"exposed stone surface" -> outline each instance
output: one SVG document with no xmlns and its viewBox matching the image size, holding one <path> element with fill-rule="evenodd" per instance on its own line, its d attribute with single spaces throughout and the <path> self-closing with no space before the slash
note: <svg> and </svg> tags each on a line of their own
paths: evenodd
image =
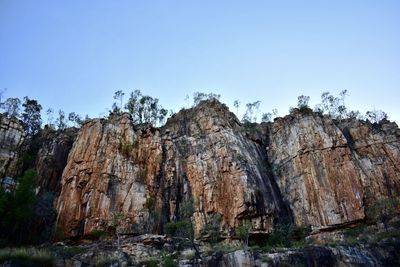
<svg viewBox="0 0 400 267">
<path fill-rule="evenodd" d="M 384 196 L 400 196 L 400 174 L 399 170 L 400 158 L 400 137 L 397 125 L 386 123 L 378 125 L 352 120 L 338 124 L 326 117 L 321 117 L 314 114 L 305 114 L 297 113 L 275 121 L 270 127 L 270 143 L 268 149 L 268 155 L 278 184 L 285 199 L 289 202 L 297 225 L 310 225 L 318 227 L 331 226 L 357 221 L 365 217 L 364 209 L 375 199 Z"/>
<path fill-rule="evenodd" d="M 377 125 L 356 121 L 337 122 L 314 114 L 295 113 L 269 124 L 255 125 L 242 125 L 226 106 L 216 101 L 207 101 L 192 109 L 183 110 L 169 119 L 166 125 L 159 129 L 133 125 L 129 115 L 113 116 L 109 120 L 99 119 L 87 122 L 80 131 L 73 146 L 63 173 L 61 194 L 57 204 L 58 223 L 64 230 L 67 237 L 85 235 L 94 230 L 105 229 L 115 214 L 124 214 L 119 227 L 123 233 L 148 232 L 163 232 L 163 226 L 167 222 L 181 219 L 183 210 L 187 209 L 188 203 L 192 203 L 193 213 L 191 217 L 198 235 L 214 214 L 221 214 L 221 229 L 228 233 L 241 224 L 242 219 L 251 219 L 257 231 L 269 232 L 276 222 L 294 222 L 298 225 L 310 225 L 316 228 L 333 227 L 364 219 L 366 206 L 380 196 L 400 196 L 400 138 L 398 126 L 387 122 Z"/>
<path fill-rule="evenodd" d="M 365 122 L 352 120 L 338 124 L 343 132 L 348 142 L 349 147 L 352 151 L 353 158 L 362 172 L 361 181 L 364 188 L 364 196 L 367 206 L 378 198 L 385 197 L 396 197 L 400 196 L 400 130 L 396 124 L 385 120 L 378 124 L 372 124 Z"/>
<path fill-rule="evenodd" d="M 209 215 L 218 214 L 222 216 L 221 228 L 227 230 L 240 226 L 242 219 L 251 219 L 256 229 L 267 231 L 272 227 L 274 218 L 290 218 L 289 211 L 283 202 L 277 186 L 269 170 L 266 152 L 264 147 L 248 138 L 235 115 L 228 110 L 226 106 L 216 101 L 202 102 L 197 108 L 182 111 L 169 120 L 163 130 L 163 152 L 164 152 L 162 177 L 165 184 L 165 195 L 169 203 L 167 211 L 170 221 L 179 216 L 179 206 L 182 200 L 193 198 L 194 212 L 193 216 L 197 231 L 201 230 L 205 224 L 209 222 Z"/>
<path fill-rule="evenodd" d="M 234 115 L 230 113 L 226 106 L 216 101 L 201 103 L 197 108 L 183 111 L 171 118 L 162 129 L 136 129 L 127 114 L 107 120 L 94 120 L 84 125 L 75 142 L 63 174 L 61 194 L 57 206 L 59 214 L 58 223 L 64 228 L 66 237 L 87 234 L 96 229 L 104 228 L 115 213 L 123 213 L 122 226 L 126 232 L 138 227 L 147 232 L 155 227 L 156 222 L 163 223 L 180 219 L 181 214 L 180 210 L 189 202 L 193 203 L 194 209 L 193 217 L 196 233 L 199 233 L 212 214 L 222 214 L 221 227 L 227 231 L 238 226 L 242 219 L 250 218 L 257 229 L 267 231 L 271 229 L 274 217 L 291 218 L 288 209 L 282 201 L 278 188 L 268 168 L 265 148 L 248 138 Z M 149 208 L 149 198 L 155 199 Z"/>
<path fill-rule="evenodd" d="M 57 131 L 50 129 L 46 129 L 41 132 L 40 141 L 40 148 L 37 154 L 35 166 L 38 175 L 37 180 L 37 185 L 41 192 L 47 191 L 48 192 L 54 192 L 57 196 L 61 188 L 61 179 L 64 168 L 67 163 L 68 155 L 78 132 L 78 129 L 74 128 L 68 128 L 62 131 Z"/>
<path fill-rule="evenodd" d="M 20 151 L 25 138 L 23 128 L 21 124 L 17 119 L 13 118 L 8 118 L 4 114 L 0 114 L 0 178 L 7 176 L 15 177 L 18 173 L 17 166 L 19 157 L 19 151 Z"/>
<path fill-rule="evenodd" d="M 397 266 L 400 264 L 399 251 L 400 245 L 398 241 L 388 241 L 372 246 L 359 245 L 351 246 L 324 247 L 316 246 L 312 246 L 301 249 L 287 249 L 279 252 L 271 253 L 246 252 L 241 250 L 226 254 L 218 254 L 204 259 L 201 266 L 225 266 L 229 267 L 252 266 L 262 267 L 283 266 L 308 266 L 312 267 L 323 266 L 389 266 Z"/>
<path fill-rule="evenodd" d="M 100 119 L 87 122 L 80 131 L 69 155 L 62 179 L 62 189 L 57 205 L 59 225 L 63 227 L 66 236 L 74 236 L 88 234 L 94 230 L 105 229 L 115 216 L 121 213 L 125 216 L 121 220 L 123 228 L 127 229 L 141 221 L 147 221 L 148 213 L 145 209 L 146 197 L 151 194 L 153 182 L 151 180 L 158 175 L 161 158 L 161 150 L 159 132 L 143 131 L 134 129 L 132 122 L 127 114 L 118 118 L 111 118 L 108 122 Z M 141 223 L 141 227 L 148 226 Z"/>
<path fill-rule="evenodd" d="M 267 124 L 241 124 L 226 106 L 216 101 L 206 101 L 192 109 L 183 110 L 174 116 L 161 128 L 133 124 L 129 115 L 112 116 L 108 119 L 97 119 L 86 122 L 78 132 L 72 129 L 57 132 L 43 131 L 39 137 L 35 166 L 39 176 L 38 183 L 41 191 L 60 192 L 56 206 L 58 213 L 57 222 L 64 232 L 64 237 L 79 237 L 90 234 L 95 230 L 117 231 L 123 238 L 120 252 L 114 252 L 114 244 L 108 244 L 107 253 L 122 258 L 122 262 L 135 261 L 143 257 L 159 255 L 162 248 L 172 253 L 176 248 L 174 242 L 162 235 L 144 235 L 127 240 L 125 234 L 158 233 L 163 234 L 166 222 L 181 220 L 189 209 L 197 236 L 214 215 L 221 215 L 220 229 L 228 236 L 246 219 L 253 221 L 255 234 L 263 238 L 278 222 L 293 222 L 298 225 L 311 225 L 315 229 L 334 228 L 364 220 L 366 208 L 380 197 L 400 197 L 400 131 L 396 124 L 385 121 L 375 124 L 355 120 L 337 121 L 315 114 L 297 112 Z M 220 253 L 202 259 L 202 266 L 279 266 L 284 264 L 314 266 L 330 266 L 332 262 L 340 266 L 364 265 L 373 266 L 388 266 L 399 259 L 399 243 L 381 243 L 378 247 L 366 246 L 313 247 L 266 254 L 263 262 L 261 254 L 239 251 L 224 255 Z M 19 122 L 2 117 L 0 132 L 0 177 L 18 175 L 17 167 L 24 140 L 22 127 Z M 77 257 L 61 264 L 94 264 L 96 248 L 81 258 Z M 53 196 L 43 194 L 44 203 L 53 203 Z M 191 264 L 190 259 L 180 261 L 182 266 Z"/>
<path fill-rule="evenodd" d="M 228 253 L 224 253 L 220 251 L 213 251 L 212 255 L 202 254 L 198 260 L 192 258 L 194 251 L 188 250 L 180 252 L 165 253 L 153 246 L 144 244 L 142 241 L 153 237 L 149 236 L 144 238 L 139 236 L 138 238 L 130 238 L 122 240 L 121 249 L 118 250 L 115 244 L 109 241 L 93 243 L 94 244 L 82 244 L 76 247 L 66 246 L 63 243 L 50 249 L 56 252 L 55 266 L 63 267 L 68 266 L 96 266 L 101 264 L 103 266 L 164 266 L 163 263 L 167 255 L 170 259 L 174 258 L 175 266 L 189 267 L 193 266 L 212 267 L 216 266 L 227 267 L 253 266 L 258 267 L 293 266 L 305 266 L 314 267 L 325 266 L 329 267 L 340 266 L 346 267 L 359 266 L 370 266 L 374 267 L 395 266 L 399 266 L 400 262 L 400 245 L 399 241 L 391 240 L 382 241 L 373 245 L 342 245 L 334 247 L 330 246 L 309 246 L 297 249 L 281 249 L 269 253 L 257 251 L 250 251 L 238 250 Z"/>
</svg>

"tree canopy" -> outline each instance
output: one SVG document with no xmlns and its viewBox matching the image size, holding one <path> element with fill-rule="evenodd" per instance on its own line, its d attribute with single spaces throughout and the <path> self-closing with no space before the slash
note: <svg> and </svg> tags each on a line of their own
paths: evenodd
<svg viewBox="0 0 400 267">
<path fill-rule="evenodd" d="M 36 101 L 38 100 L 31 99 L 27 97 L 24 97 L 24 101 L 23 105 L 22 105 L 24 109 L 22 115 L 22 120 L 25 132 L 28 134 L 26 135 L 32 136 L 38 133 L 41 128 L 41 122 L 42 124 L 41 115 L 42 106 Z"/>
</svg>

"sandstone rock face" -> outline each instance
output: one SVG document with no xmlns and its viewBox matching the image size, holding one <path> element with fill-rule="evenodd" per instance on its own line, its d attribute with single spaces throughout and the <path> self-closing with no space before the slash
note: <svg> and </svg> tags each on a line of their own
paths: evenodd
<svg viewBox="0 0 400 267">
<path fill-rule="evenodd" d="M 61 194 L 57 204 L 57 209 L 59 214 L 58 223 L 65 231 L 66 237 L 87 234 L 96 229 L 104 228 L 115 214 L 123 213 L 122 227 L 126 232 L 138 227 L 145 231 L 156 229 L 162 231 L 161 225 L 168 221 L 181 220 L 183 208 L 193 206 L 193 219 L 197 234 L 215 213 L 222 216 L 221 228 L 227 230 L 231 229 L 239 225 L 242 219 L 250 218 L 258 229 L 266 231 L 272 227 L 274 218 L 278 217 L 287 218 L 289 212 L 282 200 L 278 188 L 269 171 L 265 149 L 260 145 L 248 139 L 236 118 L 223 104 L 215 102 L 206 102 L 194 109 L 184 111 L 170 119 L 162 129 L 135 129 L 128 114 L 108 120 L 94 120 L 84 125 L 79 133 L 68 159 L 68 163 L 63 173 Z"/>
<path fill-rule="evenodd" d="M 208 223 L 213 215 L 218 214 L 222 215 L 221 229 L 228 231 L 240 225 L 243 219 L 250 219 L 257 230 L 266 231 L 271 229 L 275 217 L 290 218 L 289 210 L 283 202 L 278 188 L 268 168 L 267 156 L 264 147 L 248 138 L 234 114 L 229 111 L 226 106 L 214 101 L 201 103 L 197 108 L 183 111 L 171 118 L 163 130 L 163 150 L 165 154 L 163 165 L 163 181 L 171 186 L 166 188 L 166 194 L 169 204 L 168 214 L 170 221 L 179 216 L 179 203 L 183 200 L 191 198 L 194 204 L 193 218 L 198 232 Z"/>
<path fill-rule="evenodd" d="M 217 215 L 221 216 L 220 228 L 228 234 L 244 220 L 251 220 L 257 231 L 268 233 L 277 222 L 293 222 L 299 225 L 311 225 L 317 228 L 330 227 L 360 220 L 365 217 L 365 209 L 377 197 L 400 196 L 400 134 L 396 125 L 388 123 L 376 125 L 356 121 L 336 122 L 326 117 L 297 113 L 278 119 L 274 123 L 258 125 L 242 125 L 226 106 L 216 101 L 205 101 L 193 109 L 183 110 L 169 119 L 165 126 L 159 129 L 133 125 L 129 115 L 113 116 L 107 120 L 92 120 L 83 125 L 74 143 L 62 176 L 60 196 L 57 203 L 58 223 L 63 229 L 66 237 L 88 234 L 94 230 L 106 229 L 116 215 L 121 214 L 120 231 L 127 233 L 138 232 L 162 232 L 166 222 L 180 220 L 188 215 L 194 224 L 197 235 Z"/>
<path fill-rule="evenodd" d="M 337 125 L 331 119 L 313 114 L 304 114 L 298 113 L 278 120 L 270 126 L 270 143 L 268 149 L 268 154 L 276 179 L 284 197 L 289 202 L 297 225 L 311 225 L 317 227 L 333 226 L 359 220 L 365 217 L 364 209 L 375 199 L 384 196 L 399 196 L 400 180 L 398 167 L 400 163 L 400 145 L 399 130 L 395 124 L 374 125 L 353 120 L 341 123 Z"/>
<path fill-rule="evenodd" d="M 20 122 L 13 118 L 8 118 L 4 115 L 0 113 L 0 178 L 4 177 L 5 175 L 10 176 L 14 176 L 18 174 L 17 167 L 19 157 L 19 152 L 24 141 L 24 133 L 23 128 Z"/>
<path fill-rule="evenodd" d="M 88 234 L 94 230 L 103 229 L 119 214 L 124 214 L 121 223 L 125 229 L 141 222 L 147 221 L 148 213 L 145 209 L 146 197 L 152 193 L 152 179 L 158 175 L 161 158 L 161 150 L 159 132 L 149 132 L 135 131 L 129 116 L 125 115 L 118 118 L 112 118 L 108 121 L 98 119 L 86 123 L 80 131 L 69 155 L 67 164 L 64 170 L 61 183 L 62 189 L 57 205 L 59 225 L 63 227 L 66 237 Z"/>
<path fill-rule="evenodd" d="M 400 130 L 395 123 L 384 121 L 379 124 L 372 125 L 368 123 L 357 121 L 343 122 L 339 126 L 342 130 L 352 151 L 352 154 L 362 172 L 361 181 L 364 188 L 364 196 L 367 206 L 378 198 L 387 197 L 396 197 L 400 196 Z"/>
<path fill-rule="evenodd" d="M 73 128 L 69 128 L 62 131 L 56 131 L 49 129 L 43 130 L 40 137 L 40 143 L 41 145 L 37 155 L 35 166 L 38 175 L 37 185 L 39 188 L 39 192 L 55 192 L 57 196 L 61 189 L 61 179 L 63 170 L 67 163 L 67 158 L 77 134 L 77 129 Z"/>
</svg>

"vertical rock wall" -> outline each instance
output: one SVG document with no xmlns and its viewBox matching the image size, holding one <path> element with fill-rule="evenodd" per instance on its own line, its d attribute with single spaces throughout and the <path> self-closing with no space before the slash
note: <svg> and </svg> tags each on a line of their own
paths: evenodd
<svg viewBox="0 0 400 267">
<path fill-rule="evenodd" d="M 4 114 L 0 114 L 0 179 L 7 175 L 13 177 L 18 174 L 17 168 L 19 157 L 19 152 L 21 151 L 24 140 L 25 139 L 22 125 L 17 119 L 13 118 L 8 118 Z"/>
<path fill-rule="evenodd" d="M 295 222 L 299 225 L 312 225 L 316 227 L 322 227 L 348 223 L 364 219 L 366 207 L 378 197 L 399 196 L 400 180 L 399 173 L 400 155 L 400 145 L 399 130 L 395 124 L 384 123 L 380 125 L 372 125 L 368 123 L 354 120 L 338 123 L 326 117 L 321 117 L 314 114 L 305 114 L 297 113 L 278 120 L 271 125 L 270 144 L 268 153 L 275 176 L 284 197 L 289 202 L 295 217 Z"/>
<path fill-rule="evenodd" d="M 57 131 L 50 129 L 44 129 L 42 132 L 39 140 L 40 148 L 37 154 L 35 165 L 35 169 L 38 175 L 37 180 L 37 185 L 39 189 L 39 192 L 54 192 L 57 196 L 61 189 L 61 179 L 63 170 L 67 163 L 68 156 L 78 131 L 76 128 L 68 128 L 62 131 Z"/>
<path fill-rule="evenodd" d="M 62 176 L 61 191 L 57 204 L 58 222 L 67 237 L 88 234 L 94 230 L 105 229 L 115 215 L 122 214 L 121 225 L 125 232 L 162 232 L 162 227 L 166 222 L 180 220 L 188 202 L 193 206 L 192 218 L 197 235 L 215 214 L 221 215 L 221 229 L 228 233 L 245 219 L 252 220 L 257 231 L 268 232 L 277 222 L 294 222 L 298 225 L 311 225 L 317 228 L 335 226 L 360 220 L 365 217 L 364 209 L 378 197 L 399 196 L 400 137 L 397 125 L 388 123 L 377 125 L 356 121 L 337 122 L 325 117 L 309 114 L 296 113 L 277 120 L 273 123 L 260 125 L 242 125 L 226 106 L 216 101 L 206 101 L 192 109 L 183 110 L 169 119 L 166 125 L 159 129 L 133 125 L 129 115 L 113 116 L 107 120 L 92 120 L 83 125 L 75 141 Z"/>
<path fill-rule="evenodd" d="M 112 118 L 108 122 L 100 119 L 91 121 L 84 125 L 78 135 L 68 159 L 67 165 L 64 170 L 61 184 L 62 188 L 57 204 L 58 216 L 58 223 L 64 230 L 66 236 L 74 236 L 88 234 L 95 230 L 104 229 L 115 216 L 123 213 L 122 223 L 126 230 L 141 222 L 146 222 L 148 215 L 146 209 L 146 198 L 153 193 L 155 185 L 152 181 L 159 171 L 161 158 L 161 150 L 159 132 L 135 130 L 129 117 L 126 113 L 124 117 Z"/>
</svg>

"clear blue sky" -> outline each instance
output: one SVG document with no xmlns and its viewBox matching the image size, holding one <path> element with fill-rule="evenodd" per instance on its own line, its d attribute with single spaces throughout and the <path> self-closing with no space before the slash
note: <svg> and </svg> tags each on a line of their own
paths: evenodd
<svg viewBox="0 0 400 267">
<path fill-rule="evenodd" d="M 346 88 L 349 92 L 347 103 L 351 108 L 366 111 L 374 108 L 385 110 L 393 120 L 400 122 L 400 113 L 398 106 L 400 95 L 400 1 L 371 0 L 299 1 L 207 1 L 203 0 L 171 1 L 98 1 L 44 1 L 0 0 L 0 88 L 7 88 L 6 97 L 22 97 L 26 95 L 39 100 L 46 110 L 50 107 L 97 116 L 111 106 L 113 93 L 117 90 L 129 91 L 137 88 L 148 94 L 159 98 L 163 106 L 176 110 L 185 105 L 184 98 L 195 91 L 211 91 L 222 94 L 222 101 L 231 105 L 236 98 L 243 103 L 262 100 L 261 110 L 268 111 L 277 107 L 280 115 L 286 114 L 290 106 L 296 105 L 297 96 L 303 94 L 311 96 L 312 104 L 316 103 L 324 91 L 336 93 Z"/>
</svg>

